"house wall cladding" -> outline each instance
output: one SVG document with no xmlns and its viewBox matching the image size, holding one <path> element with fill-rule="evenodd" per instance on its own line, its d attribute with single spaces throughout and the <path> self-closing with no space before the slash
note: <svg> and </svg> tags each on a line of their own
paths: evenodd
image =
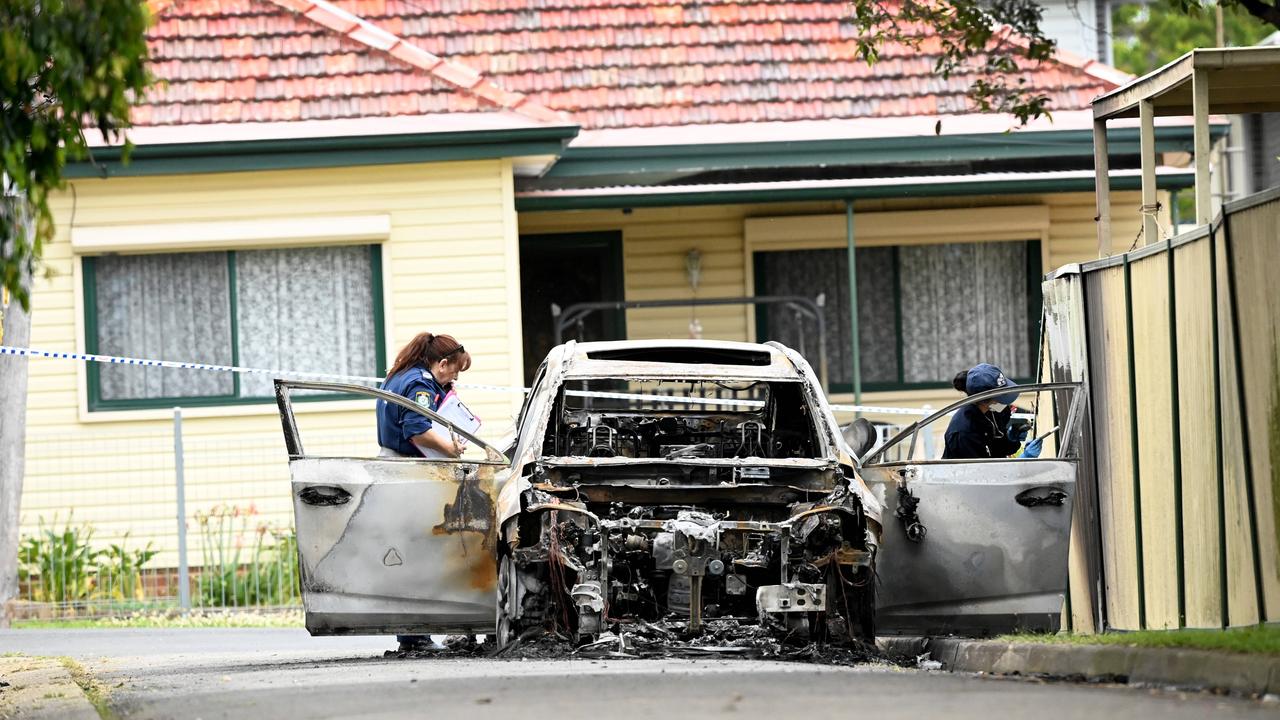
<svg viewBox="0 0 1280 720">
<path fill-rule="evenodd" d="M 76 181 L 56 202 L 58 236 L 46 246 L 46 263 L 52 275 L 35 286 L 31 345 L 43 349 L 83 351 L 85 342 L 81 257 L 73 252 L 71 234 L 84 229 L 247 220 L 250 227 L 284 220 L 287 226 L 307 224 L 323 229 L 325 218 L 387 216 L 390 227 L 381 248 L 386 363 L 418 331 L 455 334 L 475 359 L 463 381 L 501 386 L 519 385 L 522 378 L 517 238 L 510 162 L 496 160 L 442 164 Z M 74 508 L 74 523 L 89 523 L 102 542 L 128 532 L 139 547 L 149 539 L 165 549 L 175 548 L 174 457 L 171 411 L 163 409 L 87 412 L 84 364 L 68 360 L 31 360 L 22 534 L 33 534 L 41 520 L 66 522 L 66 508 Z M 284 451 L 275 404 L 186 408 L 184 418 L 188 518 L 217 504 L 254 508 L 260 521 L 284 527 L 292 524 Z M 360 401 L 298 403 L 299 422 L 308 451 L 374 454 L 377 450 L 372 404 Z M 468 405 L 486 420 L 482 434 L 494 440 L 505 432 L 521 398 L 518 394 L 476 390 L 467 394 Z M 207 250 L 262 248 L 250 235 Z M 149 244 L 144 251 L 181 252 L 183 237 L 173 237 L 170 243 Z M 173 565 L 172 553 L 153 560 L 152 565 Z M 190 558 L 198 565 L 201 550 L 193 540 Z"/>
<path fill-rule="evenodd" d="M 658 208 L 520 213 L 519 220 L 521 234 L 615 231 L 622 232 L 627 300 L 652 300 L 695 297 L 686 277 L 685 256 L 691 248 L 700 250 L 703 271 L 697 298 L 753 295 L 750 254 L 753 250 L 844 245 L 844 204 L 837 202 L 799 202 L 793 203 L 728 205 Z M 866 236 L 865 222 L 871 214 L 923 211 L 912 223 L 916 242 L 951 242 L 955 228 L 935 224 L 924 211 L 963 210 L 986 207 L 1047 208 L 1047 226 L 1040 237 L 1020 238 L 1042 241 L 1042 267 L 1047 271 L 1065 264 L 1093 259 L 1097 254 L 1094 198 L 1090 192 L 1037 195 L 977 196 L 857 201 L 855 221 L 860 246 L 877 240 Z M 628 309 L 627 326 L 629 338 L 689 337 L 689 308 Z M 707 339 L 754 340 L 754 312 L 749 308 L 733 306 L 700 307 L 696 315 Z M 950 388 L 863 393 L 866 404 L 936 408 L 955 400 Z M 1114 192 L 1116 245 L 1129 242 L 1140 225 L 1138 191 Z M 750 219 L 776 218 L 793 239 L 771 238 L 760 245 L 748 244 L 746 225 Z M 821 236 L 797 241 L 801 232 L 786 230 L 788 219 L 833 216 L 832 228 L 819 231 Z M 989 221 L 977 233 L 991 239 L 1007 239 L 1008 228 Z M 853 398 L 847 393 L 833 393 L 832 401 L 849 402 Z M 897 228 L 898 233 L 907 233 L 911 228 Z M 881 245 L 899 241 L 880 239 Z"/>
<path fill-rule="evenodd" d="M 1280 619 L 1280 378 L 1280 299 L 1270 285 L 1280 253 L 1280 189 L 1227 205 L 1225 214 L 1208 229 L 1202 229 L 1107 262 L 1091 263 L 1046 283 L 1051 325 L 1062 325 L 1071 314 L 1086 318 L 1079 331 L 1049 334 L 1060 341 L 1050 349 L 1056 380 L 1089 378 L 1096 451 L 1086 482 L 1096 484 L 1097 506 L 1076 517 L 1097 525 L 1083 533 L 1098 545 L 1100 593 L 1080 567 L 1085 553 L 1073 555 L 1073 598 L 1073 611 L 1085 615 L 1093 607 L 1110 629 L 1236 626 Z"/>
</svg>

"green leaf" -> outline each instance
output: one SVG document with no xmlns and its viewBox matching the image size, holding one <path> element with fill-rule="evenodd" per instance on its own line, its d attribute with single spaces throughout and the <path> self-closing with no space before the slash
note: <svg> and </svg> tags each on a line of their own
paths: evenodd
<svg viewBox="0 0 1280 720">
<path fill-rule="evenodd" d="M 0 105 L 0 172 L 10 180 L 0 207 L 0 280 L 25 309 L 30 309 L 29 282 L 35 275 L 45 241 L 53 237 L 54 219 L 48 203 L 49 193 L 64 186 L 63 170 L 67 149 L 84 148 L 83 127 L 97 128 L 107 140 L 115 141 L 129 124 L 129 98 L 142 98 L 151 81 L 146 69 L 147 49 L 144 35 L 150 19 L 145 3 L 135 0 L 6 0 L 0 4 L 0 92 L 5 100 Z"/>
</svg>

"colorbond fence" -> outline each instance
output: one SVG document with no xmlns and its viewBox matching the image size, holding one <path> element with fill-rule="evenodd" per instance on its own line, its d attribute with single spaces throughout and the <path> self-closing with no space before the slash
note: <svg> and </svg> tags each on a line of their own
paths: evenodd
<svg viewBox="0 0 1280 720">
<path fill-rule="evenodd" d="M 1232 626 L 1280 619 L 1280 188 L 1227 205 L 1212 225 L 1121 255 L 1057 271 L 1044 284 L 1052 379 L 1088 381 L 1093 429 L 1086 442 L 1094 462 L 1086 465 L 1079 494 L 1072 552 L 1072 621 L 1079 628 L 1127 629 Z"/>
</svg>

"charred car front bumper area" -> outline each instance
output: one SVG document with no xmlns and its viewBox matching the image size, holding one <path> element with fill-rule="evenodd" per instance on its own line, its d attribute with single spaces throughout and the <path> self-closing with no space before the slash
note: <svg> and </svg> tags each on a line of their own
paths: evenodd
<svg viewBox="0 0 1280 720">
<path fill-rule="evenodd" d="M 775 482 L 709 485 L 682 484 L 679 479 L 697 475 L 697 469 L 677 465 L 631 468 L 563 465 L 539 468 L 521 499 L 522 511 L 504 526 L 499 552 L 498 635 L 503 646 L 527 634 L 550 632 L 575 641 L 590 642 L 604 633 L 625 631 L 628 624 L 664 623 L 691 637 L 701 633 L 706 622 L 722 619 L 762 626 L 789 640 L 874 640 L 874 534 L 858 497 L 846 489 L 840 468 L 753 468 L 758 475 L 775 475 Z"/>
</svg>

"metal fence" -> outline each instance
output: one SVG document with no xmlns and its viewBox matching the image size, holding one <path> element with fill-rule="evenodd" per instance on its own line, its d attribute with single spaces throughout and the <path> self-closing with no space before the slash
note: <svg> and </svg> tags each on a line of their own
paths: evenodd
<svg viewBox="0 0 1280 720">
<path fill-rule="evenodd" d="M 267 608 L 298 604 L 298 569 L 286 453 L 277 433 L 183 438 L 181 415 L 177 413 L 168 431 L 78 433 L 73 437 L 29 433 L 19 549 L 19 596 L 12 606 L 14 619 L 71 619 L 177 608 Z M 371 456 L 377 450 L 370 438 L 352 438 L 351 432 L 309 432 L 309 445 L 327 453 Z"/>
<path fill-rule="evenodd" d="M 1044 284 L 1054 380 L 1089 380 L 1093 432 L 1087 438 L 1085 476 L 1079 491 L 1072 554 L 1072 604 L 1075 622 L 1097 628 L 1221 627 L 1280 620 L 1280 293 L 1275 286 L 1280 257 L 1280 188 L 1229 204 L 1211 225 L 1134 251 L 1060 271 Z"/>
</svg>

